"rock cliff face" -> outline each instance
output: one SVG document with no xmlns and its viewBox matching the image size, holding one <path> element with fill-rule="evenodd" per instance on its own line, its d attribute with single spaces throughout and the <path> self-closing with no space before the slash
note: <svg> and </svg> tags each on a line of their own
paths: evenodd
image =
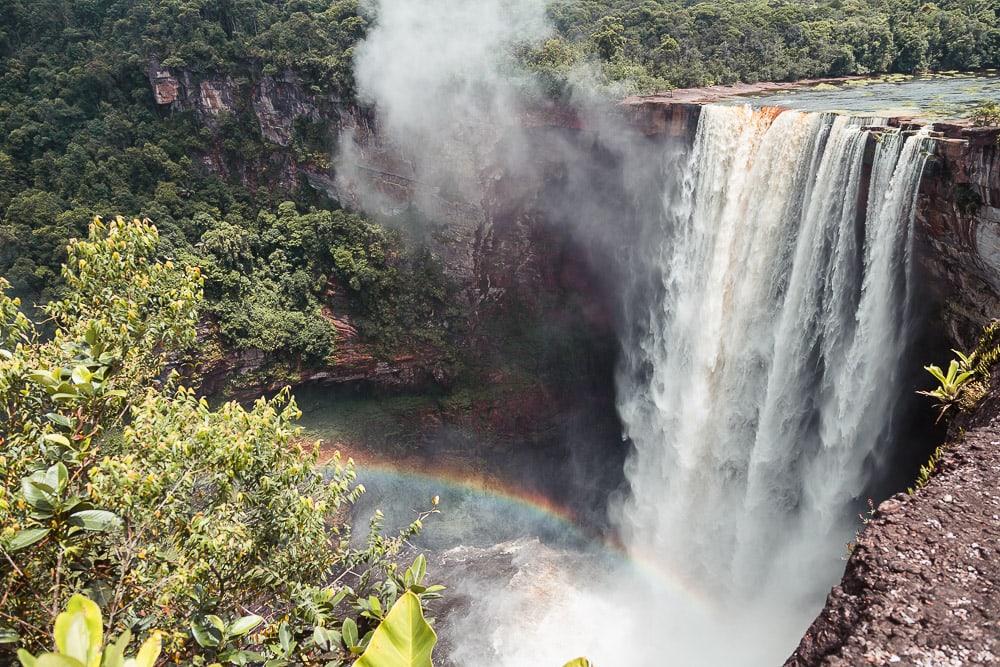
<svg viewBox="0 0 1000 667">
<path fill-rule="evenodd" d="M 156 103 L 176 111 L 194 110 L 207 125 L 213 125 L 221 113 L 237 113 L 248 100 L 264 138 L 278 146 L 287 147 L 291 143 L 293 123 L 300 118 L 319 120 L 322 107 L 329 111 L 337 100 L 320 100 L 303 90 L 294 74 L 287 72 L 278 76 L 264 76 L 254 83 L 238 83 L 228 76 L 200 78 L 188 71 L 177 71 L 164 67 L 155 59 L 148 64 L 147 73 Z"/>
<path fill-rule="evenodd" d="M 156 104 L 171 112 L 193 112 L 206 127 L 216 130 L 226 115 L 250 115 L 256 122 L 262 136 L 275 147 L 269 158 L 278 178 L 277 186 L 294 187 L 299 176 L 323 178 L 327 175 L 324 166 L 297 159 L 291 149 L 295 124 L 301 119 L 317 122 L 331 118 L 335 120 L 339 117 L 340 101 L 332 98 L 320 98 L 305 91 L 293 73 L 286 72 L 273 76 L 263 76 L 252 82 L 227 76 L 200 76 L 188 71 L 163 67 L 156 58 L 147 63 L 146 71 Z M 247 184 L 256 185 L 254 174 L 256 165 L 229 163 L 216 151 L 210 151 L 200 157 L 208 170 L 225 175 L 237 175 Z"/>
<path fill-rule="evenodd" d="M 1000 315 L 1000 179 L 1000 130 L 940 124 L 936 127 L 945 134 L 933 142 L 933 156 L 928 162 L 918 200 L 917 217 L 922 233 L 923 247 L 920 257 L 929 277 L 928 284 L 944 307 L 939 320 L 953 341 L 966 345 L 974 342 L 978 332 L 989 319 Z"/>
</svg>

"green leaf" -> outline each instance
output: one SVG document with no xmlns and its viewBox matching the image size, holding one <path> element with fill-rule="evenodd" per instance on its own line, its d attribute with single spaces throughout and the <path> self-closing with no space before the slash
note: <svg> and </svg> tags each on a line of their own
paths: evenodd
<svg viewBox="0 0 1000 667">
<path fill-rule="evenodd" d="M 426 574 L 427 565 L 425 556 L 423 554 L 419 554 L 416 558 L 412 566 L 411 566 L 414 572 L 414 579 L 416 584 L 421 584 Z"/>
<path fill-rule="evenodd" d="M 342 628 L 342 638 L 344 643 L 347 648 L 357 646 L 358 638 L 358 630 L 356 622 L 352 618 L 347 618 L 343 621 Z"/>
<path fill-rule="evenodd" d="M 36 658 L 29 653 L 23 649 L 18 649 L 17 654 L 18 658 L 21 663 L 22 667 L 36 667 L 37 663 Z"/>
<path fill-rule="evenodd" d="M 126 661 L 125 667 L 154 667 L 156 661 L 160 654 L 162 644 L 160 632 L 154 632 L 141 646 L 138 653 L 134 659 Z"/>
<path fill-rule="evenodd" d="M 33 545 L 45 538 L 50 532 L 50 528 L 35 528 L 22 530 L 13 536 L 7 543 L 7 550 L 12 553 Z"/>
<path fill-rule="evenodd" d="M 354 663 L 354 667 L 432 667 L 431 655 L 437 640 L 436 634 L 424 618 L 420 602 L 416 595 L 408 591 L 399 599 L 376 629 L 364 654 Z"/>
<path fill-rule="evenodd" d="M 201 648 L 213 648 L 218 646 L 221 640 L 221 632 L 212 627 L 203 625 L 195 621 L 191 625 L 191 631 L 194 638 Z"/>
<path fill-rule="evenodd" d="M 70 525 L 77 526 L 89 531 L 99 531 L 108 532 L 119 529 L 121 525 L 121 521 L 118 516 L 111 512 L 106 510 L 98 510 L 82 510 L 71 515 L 68 521 Z"/>
<path fill-rule="evenodd" d="M 59 462 L 48 468 L 45 474 L 45 483 L 57 493 L 61 492 L 65 488 L 68 481 L 68 471 L 66 467 L 62 462 Z"/>
<path fill-rule="evenodd" d="M 92 382 L 93 374 L 86 367 L 81 365 L 74 368 L 71 375 L 72 382 L 77 385 L 81 385 Z"/>
<path fill-rule="evenodd" d="M 80 661 L 70 657 L 53 653 L 47 653 L 38 657 L 33 667 L 92 667 Z"/>
<path fill-rule="evenodd" d="M 282 650 L 287 653 L 290 650 L 292 638 L 287 622 L 282 622 L 279 626 L 279 632 L 278 634 L 279 644 Z"/>
<path fill-rule="evenodd" d="M 51 511 L 54 506 L 54 500 L 53 493 L 55 491 L 43 483 L 27 477 L 22 479 L 22 494 L 29 505 L 36 509 L 47 511 Z"/>
<path fill-rule="evenodd" d="M 16 643 L 20 638 L 18 633 L 14 630 L 6 626 L 0 626 L 0 644 Z"/>
<path fill-rule="evenodd" d="M 227 634 L 234 637 L 242 636 L 248 633 L 261 624 L 264 619 L 256 615 L 248 615 L 237 620 L 229 626 Z"/>
<path fill-rule="evenodd" d="M 125 652 L 131 639 L 131 632 L 126 629 L 119 637 L 116 641 L 109 643 L 104 649 L 101 667 L 125 667 Z"/>
<path fill-rule="evenodd" d="M 47 442 L 51 442 L 67 447 L 71 446 L 69 439 L 64 436 L 64 435 L 56 433 L 49 433 L 44 435 L 43 436 L 43 440 Z"/>
<path fill-rule="evenodd" d="M 67 429 L 72 429 L 74 425 L 75 421 L 73 418 L 56 413 L 47 413 L 46 418 L 50 421 L 59 426 L 61 426 Z"/>
<path fill-rule="evenodd" d="M 87 667 L 95 667 L 99 665 L 101 648 L 103 641 L 103 624 L 99 607 L 92 601 L 82 595 L 76 594 L 70 600 L 65 611 L 59 614 L 56 619 L 54 632 L 56 646 L 61 654 L 75 659 Z"/>
<path fill-rule="evenodd" d="M 590 662 L 587 658 L 583 657 L 579 657 L 566 663 L 563 667 L 593 667 L 593 663 Z"/>
</svg>

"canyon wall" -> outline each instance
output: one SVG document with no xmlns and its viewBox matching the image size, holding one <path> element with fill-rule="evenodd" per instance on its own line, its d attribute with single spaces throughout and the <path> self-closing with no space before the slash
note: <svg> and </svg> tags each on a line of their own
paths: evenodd
<svg viewBox="0 0 1000 667">
<path fill-rule="evenodd" d="M 376 119 L 366 111 L 305 91 L 291 72 L 251 81 L 166 69 L 153 59 L 146 68 L 154 98 L 166 113 L 191 112 L 208 128 L 214 128 L 225 113 L 255 119 L 261 134 L 274 148 L 266 158 L 278 175 L 278 182 L 263 185 L 292 187 L 303 181 L 346 207 L 356 206 L 361 187 L 381 192 L 384 218 L 396 216 L 414 197 L 432 198 L 437 204 L 432 236 L 451 277 L 463 284 L 465 306 L 476 319 L 511 306 L 539 306 L 548 297 L 578 290 L 599 291 L 599 281 L 588 275 L 590 259 L 562 229 L 548 223 L 537 202 L 545 184 L 524 182 L 518 175 L 498 172 L 483 175 L 487 194 L 479 201 L 467 201 L 453 193 L 429 192 L 410 170 L 406 160 L 381 143 Z M 921 243 L 919 256 L 933 300 L 942 307 L 934 317 L 950 341 L 968 346 L 982 325 L 1000 310 L 1000 130 L 939 122 L 934 128 L 931 156 L 920 188 L 917 212 Z M 626 121 L 653 141 L 668 139 L 691 142 L 697 127 L 701 104 L 655 97 L 627 99 L 619 108 Z M 326 121 L 333 138 L 348 132 L 359 138 L 353 174 L 335 174 L 330 164 L 300 159 L 290 147 L 296 120 Z M 370 373 L 373 378 L 391 375 L 391 365 L 375 363 L 354 336 L 349 314 L 331 297 L 331 315 L 348 346 L 341 360 L 347 371 L 319 370 L 319 378 L 353 380 Z M 572 110 L 552 107 L 524 117 L 524 124 L 539 134 L 578 131 L 582 122 Z M 198 157 L 208 170 L 253 182 L 256 170 L 253 165 L 228 163 L 211 151 Z M 592 324 L 609 332 L 608 294 L 594 294 L 594 304 L 587 308 Z M 226 363 L 227 368 L 246 370 L 260 365 L 251 351 Z M 412 367 L 413 355 L 403 355 L 400 368 Z M 905 126 L 908 119 L 894 121 Z"/>
<path fill-rule="evenodd" d="M 462 285 L 462 303 L 471 323 L 465 345 L 475 350 L 495 343 L 499 322 L 512 315 L 538 322 L 559 321 L 564 331 L 582 330 L 611 350 L 615 347 L 615 304 L 599 261 L 564 228 L 547 219 L 541 202 L 547 184 L 509 173 L 483 173 L 486 195 L 476 201 L 431 189 L 419 181 L 407 161 L 381 142 L 376 120 L 364 111 L 308 95 L 291 76 L 266 77 L 255 84 L 169 71 L 151 62 L 148 75 L 156 99 L 166 112 L 195 112 L 209 128 L 224 113 L 252 113 L 264 137 L 275 146 L 271 158 L 286 186 L 304 178 L 311 186 L 347 206 L 355 206 L 360 189 L 380 193 L 383 217 L 399 216 L 415 197 L 436 202 L 436 219 L 427 234 L 447 266 L 449 276 Z M 1000 480 L 997 382 L 978 410 L 953 430 L 938 474 L 917 494 L 894 496 L 875 509 L 853 548 L 845 575 L 787 665 L 924 664 L 985 664 L 999 661 L 996 600 L 1000 598 L 1000 572 L 996 567 Z M 928 143 L 930 154 L 918 192 L 916 254 L 938 352 L 951 346 L 970 350 L 983 326 L 1000 313 L 1000 130 L 937 122 Z M 325 367 L 292 369 L 280 377 L 261 378 L 255 388 L 302 382 L 358 383 L 395 388 L 447 384 L 438 350 L 415 350 L 387 358 L 377 355 L 356 335 L 349 306 L 333 283 L 328 289 L 327 314 L 340 334 L 337 355 Z M 626 99 L 618 112 L 650 142 L 692 142 L 702 109 L 699 103 L 649 98 Z M 334 174 L 329 165 L 299 161 L 288 146 L 295 118 L 325 119 L 334 133 L 353 132 L 357 149 L 352 174 Z M 261 353 L 249 351 L 224 354 L 206 371 L 210 387 L 231 375 L 251 376 L 268 365 Z M 539 139 L 580 130 L 581 119 L 566 109 L 547 109 L 524 119 Z M 210 154 L 200 156 L 206 169 L 250 179 L 248 171 Z M 597 364 L 593 381 L 613 383 L 608 364 Z M 547 422 L 564 404 L 529 416 L 538 423 Z M 914 127 L 907 118 L 892 121 L 906 131 Z M 614 409 L 604 396 L 598 409 Z"/>
</svg>

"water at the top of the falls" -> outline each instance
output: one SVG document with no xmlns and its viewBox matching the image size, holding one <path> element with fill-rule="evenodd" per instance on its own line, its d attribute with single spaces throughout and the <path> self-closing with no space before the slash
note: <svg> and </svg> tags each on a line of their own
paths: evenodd
<svg viewBox="0 0 1000 667">
<path fill-rule="evenodd" d="M 844 544 L 851 539 L 859 497 L 866 485 L 869 459 L 892 442 L 893 413 L 900 393 L 900 366 L 907 347 L 912 286 L 910 247 L 914 203 L 925 158 L 924 132 L 904 135 L 869 118 L 708 105 L 702 111 L 694 144 L 680 164 L 666 170 L 661 220 L 649 221 L 634 271 L 657 275 L 657 288 L 635 296 L 632 315 L 619 384 L 619 409 L 634 450 L 626 470 L 631 489 L 617 516 L 630 551 L 682 575 L 720 599 L 739 605 L 752 601 L 814 610 L 843 566 Z"/>
</svg>

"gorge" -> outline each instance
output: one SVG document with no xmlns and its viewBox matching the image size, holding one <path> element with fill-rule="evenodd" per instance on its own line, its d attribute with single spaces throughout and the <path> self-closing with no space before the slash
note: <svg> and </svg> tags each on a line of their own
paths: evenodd
<svg viewBox="0 0 1000 667">
<path fill-rule="evenodd" d="M 387 211 L 387 193 L 426 207 L 428 217 L 461 217 L 450 204 L 462 200 L 483 217 L 475 228 L 477 285 L 499 301 L 531 273 L 508 274 L 510 260 L 532 266 L 531 230 L 555 228 L 611 289 L 616 334 L 621 346 L 615 401 L 631 451 L 625 466 L 625 492 L 610 501 L 611 523 L 629 561 L 643 563 L 640 574 L 603 552 L 568 553 L 550 545 L 516 542 L 444 560 L 473 582 L 471 608 L 444 623 L 455 665 L 486 656 L 496 664 L 556 663 L 569 649 L 587 654 L 599 664 L 657 664 L 667 654 L 680 664 L 778 664 L 789 654 L 838 577 L 867 499 L 890 495 L 942 437 L 912 398 L 921 354 L 940 354 L 948 342 L 968 346 L 996 310 L 996 267 L 989 239 L 997 178 L 995 135 L 946 124 L 921 126 L 909 121 L 735 106 L 701 106 L 638 98 L 619 108 L 494 109 L 486 126 L 447 110 L 468 106 L 424 81 L 422 95 L 442 95 L 394 128 L 392 115 L 379 117 L 353 144 L 338 176 L 363 173 L 363 181 L 341 180 L 355 205 Z M 434 119 L 415 141 L 410 127 L 425 112 Z M 953 198 L 957 192 L 973 192 L 979 204 L 968 208 Z M 531 628 L 504 625 L 530 608 Z M 460 194 L 452 200 L 432 196 L 444 182 Z M 475 573 L 499 568 L 501 582 Z M 923 324 L 943 320 L 949 334 Z M 374 101 L 392 108 L 394 93 Z M 520 244 L 526 255 L 504 256 Z M 649 583 L 649 571 L 669 584 Z"/>
<path fill-rule="evenodd" d="M 663 667 L 856 667 L 861 664 L 942 667 L 1000 664 L 1000 76 L 1000 4 L 975 0 L 313 0 L 9 0 L 0 14 L 0 663 L 404 667 Z"/>
<path fill-rule="evenodd" d="M 912 483 L 917 468 L 943 436 L 927 406 L 908 399 L 921 380 L 919 366 L 957 345 L 969 350 L 983 325 L 998 312 L 996 260 L 997 132 L 943 122 L 919 126 L 904 118 L 876 119 L 634 98 L 619 107 L 530 109 L 494 125 L 477 123 L 473 137 L 490 139 L 471 156 L 449 137 L 446 166 L 423 170 L 377 116 L 346 114 L 343 127 L 352 137 L 350 160 L 339 164 L 338 183 L 315 181 L 352 205 L 405 219 L 413 203 L 450 230 L 438 247 L 465 291 L 468 312 L 483 328 L 511 311 L 563 323 L 548 336 L 583 328 L 592 352 L 621 344 L 616 396 L 549 384 L 519 418 L 550 434 L 532 441 L 533 454 L 519 456 L 520 440 L 469 464 L 521 482 L 512 495 L 542 494 L 587 531 L 567 539 L 565 526 L 521 506 L 498 512 L 496 479 L 482 482 L 487 498 L 469 502 L 433 479 L 418 488 L 383 476 L 371 478 L 372 506 L 395 507 L 403 514 L 430 492 L 439 492 L 460 525 L 443 529 L 441 570 L 461 603 L 459 612 L 443 619 L 444 659 L 460 665 L 485 654 L 511 665 L 565 659 L 567 650 L 587 653 L 600 664 L 616 664 L 624 654 L 644 665 L 663 652 L 683 656 L 682 664 L 777 664 L 789 654 L 836 580 L 867 497 L 881 498 Z M 401 365 L 383 364 L 376 373 L 348 366 L 350 382 L 418 386 L 435 371 L 418 357 Z M 614 419 L 617 412 L 634 448 L 624 479 L 613 471 L 625 450 L 613 444 Z M 565 427 L 564 415 L 575 407 L 606 414 L 601 429 Z M 504 619 L 527 616 L 534 632 L 512 647 Z M 588 544 L 594 525 L 598 533 L 620 531 L 626 552 Z M 605 360 L 584 373 L 595 386 L 615 383 Z M 507 527 L 470 539 L 468 524 L 491 524 L 493 511 Z M 441 448 L 439 427 L 413 436 L 432 443 L 420 456 Z M 485 447 L 477 429 L 453 447 Z M 319 379 L 339 381 L 335 368 L 313 369 Z M 594 626 L 594 619 L 617 618 L 612 631 Z M 509 410 L 513 402 L 502 397 L 491 410 Z M 610 526 L 601 518 L 611 504 Z"/>
<path fill-rule="evenodd" d="M 656 664 L 657 654 L 679 655 L 681 664 L 775 664 L 787 657 L 837 579 L 866 501 L 906 487 L 943 435 L 926 405 L 910 400 L 922 364 L 956 345 L 969 350 L 982 326 L 998 312 L 996 133 L 943 122 L 921 127 L 909 121 L 634 98 L 617 107 L 593 102 L 524 108 L 514 83 L 496 75 L 487 56 L 508 33 L 481 35 L 480 59 L 454 75 L 485 88 L 469 93 L 420 60 L 421 43 L 392 32 L 368 38 L 392 42 L 395 56 L 371 70 L 380 83 L 372 109 L 353 109 L 340 116 L 341 150 L 334 173 L 307 173 L 310 183 L 351 206 L 411 225 L 412 211 L 444 225 L 426 229 L 463 292 L 463 308 L 481 331 L 474 344 L 491 350 L 497 322 L 514 313 L 528 329 L 549 320 L 548 338 L 583 331 L 584 346 L 558 361 L 572 366 L 591 353 L 602 359 L 568 381 L 541 382 L 519 416 L 531 433 L 505 436 L 508 426 L 488 424 L 509 440 L 493 453 L 458 464 L 463 470 L 496 467 L 498 477 L 519 481 L 513 495 L 545 497 L 586 531 L 567 539 L 565 525 L 518 506 L 498 513 L 504 529 L 483 529 L 471 543 L 467 525 L 494 521 L 496 480 L 484 481 L 486 499 L 430 481 L 416 488 L 405 478 L 372 477 L 372 506 L 405 508 L 438 491 L 460 523 L 436 543 L 463 611 L 444 621 L 443 640 L 455 665 L 487 654 L 510 665 L 565 660 L 567 651 L 586 653 L 600 664 L 618 664 L 624 654 L 638 664 Z M 434 355 L 379 363 L 361 353 L 328 368 L 306 368 L 302 379 L 418 392 L 441 373 Z M 209 115 L 239 96 L 227 82 L 192 80 L 156 66 L 149 75 L 162 105 L 191 105 Z M 261 87 L 253 107 L 263 128 L 288 127 L 300 114 L 317 115 L 321 106 L 292 85 Z M 428 418 L 446 425 L 406 437 L 431 444 L 417 453 L 485 448 L 482 428 L 443 446 L 450 417 L 430 411 Z M 529 608 L 534 630 L 516 648 L 504 641 L 506 620 Z M 224 376 L 267 360 L 251 356 L 215 372 Z M 593 530 L 622 541 L 611 549 L 591 546 Z M 568 426 L 564 415 L 575 410 L 605 416 Z M 615 615 L 614 642 L 593 622 Z M 613 441 L 616 427 L 630 439 L 631 455 Z M 513 409 L 506 393 L 491 410 Z M 500 571 L 500 579 L 477 575 L 482 568 Z M 204 102 L 204 90 L 229 90 Z M 464 543 L 473 551 L 447 554 Z"/>
</svg>

